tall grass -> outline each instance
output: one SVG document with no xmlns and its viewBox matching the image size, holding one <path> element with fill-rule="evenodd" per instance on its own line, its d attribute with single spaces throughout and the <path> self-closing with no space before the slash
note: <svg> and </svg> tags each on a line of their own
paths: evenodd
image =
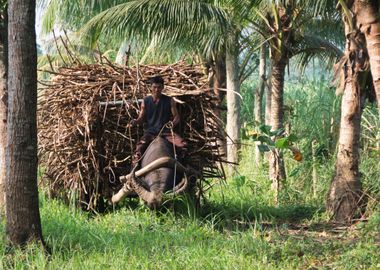
<svg viewBox="0 0 380 270">
<path fill-rule="evenodd" d="M 338 135 L 340 104 L 340 98 L 335 96 L 335 94 L 326 81 L 287 82 L 284 94 L 284 122 L 288 133 L 296 135 L 298 139 L 296 145 L 301 151 L 303 158 L 302 162 L 294 161 L 290 151 L 284 150 L 286 170 L 288 176 L 280 195 L 280 203 L 285 204 L 298 204 L 302 203 L 323 204 L 325 194 L 332 177 L 336 144 Z M 244 179 L 247 184 L 251 186 L 254 193 L 261 193 L 262 200 L 271 203 L 274 195 L 270 193 L 270 182 L 267 174 L 268 170 L 266 163 L 259 168 L 255 162 L 255 148 L 253 142 L 248 140 L 243 146 L 241 151 L 242 161 L 240 165 L 240 177 L 236 177 L 238 182 Z M 252 108 L 248 109 L 247 102 L 253 105 L 252 94 L 248 91 L 243 91 L 244 96 L 242 108 L 242 119 L 249 119 L 252 114 Z M 312 191 L 312 168 L 317 172 L 317 181 L 316 192 Z M 249 126 L 253 121 L 246 120 Z M 252 89 L 247 86 L 242 89 Z M 315 192 L 319 196 L 314 196 Z"/>
<path fill-rule="evenodd" d="M 329 82 L 324 80 L 314 81 L 300 81 L 287 82 L 284 94 L 285 115 L 284 122 L 288 133 L 295 134 L 298 138 L 296 145 L 301 151 L 303 156 L 302 162 L 298 162 L 293 159 L 290 151 L 284 151 L 287 179 L 280 194 L 280 203 L 284 205 L 307 204 L 323 206 L 326 198 L 326 193 L 333 177 L 337 143 L 339 130 L 341 98 L 335 95 L 335 91 L 330 87 Z M 362 128 L 361 159 L 360 169 L 362 176 L 363 188 L 373 201 L 378 202 L 380 190 L 379 183 L 380 164 L 379 160 L 380 154 L 380 120 L 375 106 L 368 104 L 363 113 Z M 270 205 L 273 200 L 273 195 L 270 191 L 270 185 L 267 164 L 258 166 L 255 162 L 255 148 L 253 142 L 248 140 L 244 142 L 241 152 L 242 159 L 239 170 L 240 175 L 234 179 L 237 185 L 248 185 L 255 196 L 259 196 L 263 202 Z M 252 115 L 252 110 L 248 104 L 253 104 L 251 91 L 246 90 L 254 87 L 245 86 L 242 108 L 242 119 L 249 119 Z M 313 176 L 317 185 L 313 187 Z M 248 124 L 253 123 L 246 120 Z"/>
<path fill-rule="evenodd" d="M 335 95 L 335 91 L 331 89 L 327 81 L 308 81 L 303 83 L 288 83 L 285 92 L 285 105 L 287 109 L 285 112 L 285 121 L 289 123 L 290 129 L 288 132 L 295 134 L 298 138 L 297 146 L 301 151 L 303 155 L 303 161 L 299 163 L 295 161 L 288 155 L 286 161 L 288 176 L 288 184 L 289 192 L 294 195 L 295 200 L 309 202 L 315 201 L 319 204 L 324 203 L 326 192 L 331 182 L 335 160 L 336 145 L 338 137 L 341 99 Z M 316 180 L 317 186 L 315 186 L 317 196 L 313 196 L 312 185 L 313 176 L 312 173 L 313 167 L 316 172 Z"/>
</svg>

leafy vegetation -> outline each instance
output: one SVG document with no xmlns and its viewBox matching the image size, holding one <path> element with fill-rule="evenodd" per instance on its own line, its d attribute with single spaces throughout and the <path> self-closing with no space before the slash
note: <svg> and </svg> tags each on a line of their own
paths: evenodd
<svg viewBox="0 0 380 270">
<path fill-rule="evenodd" d="M 40 57 L 40 65 L 50 68 L 64 64 L 99 60 L 103 55 L 112 60 L 131 51 L 121 50 L 127 44 L 132 45 L 132 57 L 134 62 L 172 61 L 191 51 L 198 62 L 206 62 L 208 70 L 218 58 L 224 59 L 224 72 L 237 83 L 231 86 L 228 78 L 226 89 L 239 93 L 241 83 L 254 71 L 256 59 L 255 50 L 265 43 L 270 48 L 272 99 L 271 126 L 253 122 L 253 91 L 255 83 L 246 82 L 241 91 L 243 98 L 240 113 L 244 121 L 243 140 L 237 173 L 224 183 L 217 182 L 207 194 L 200 209 L 195 209 L 192 201 L 180 197 L 166 202 L 167 209 L 159 213 L 149 211 L 135 200 L 130 200 L 121 207 L 100 215 L 91 215 L 49 199 L 43 193 L 40 198 L 43 229 L 46 242 L 51 249 L 51 255 L 46 254 L 40 246 L 30 245 L 22 249 L 7 249 L 6 240 L 1 240 L 0 253 L 2 269 L 101 269 L 105 268 L 128 269 L 195 269 L 199 268 L 246 269 L 380 269 L 380 217 L 379 213 L 380 175 L 380 117 L 374 105 L 364 108 L 360 130 L 359 102 L 357 93 L 349 94 L 353 87 L 345 88 L 346 102 L 341 102 L 324 79 L 309 81 L 299 78 L 295 82 L 286 77 L 286 68 L 292 58 L 301 69 L 317 56 L 320 63 L 330 67 L 345 47 L 351 57 L 342 57 L 340 63 L 344 74 L 341 86 L 354 85 L 360 94 L 366 92 L 354 81 L 358 74 L 371 68 L 374 85 L 378 93 L 378 74 L 373 63 L 379 59 L 375 53 L 377 41 L 370 41 L 369 31 L 360 33 L 362 39 L 352 39 L 360 30 L 365 13 L 352 9 L 352 1 L 331 1 L 177 1 L 159 0 L 123 1 L 91 1 L 41 0 L 40 5 L 46 9 L 43 25 L 46 30 L 65 27 L 69 31 L 70 41 L 60 37 L 61 45 L 54 40 L 53 48 L 43 48 L 51 54 Z M 332 223 L 324 208 L 329 188 L 340 192 L 329 194 L 334 202 L 329 206 L 335 215 L 342 209 L 356 208 L 365 201 L 366 210 L 358 216 L 342 214 L 337 220 L 353 221 L 351 225 L 344 226 Z M 227 130 L 232 140 L 239 141 L 239 118 L 234 116 L 227 123 Z M 260 151 L 273 153 L 273 162 L 255 164 L 256 142 Z M 231 91 L 227 91 L 227 111 L 238 115 L 239 105 Z M 339 122 L 343 123 L 340 133 L 351 133 L 347 141 L 339 141 L 339 152 L 337 148 Z M 272 190 L 268 172 L 269 163 L 277 174 L 272 180 L 277 184 L 276 191 Z M 85 36 L 87 43 L 71 38 L 77 32 Z M 374 8 L 370 15 L 379 16 L 376 1 L 369 1 Z M 358 52 L 349 47 L 358 41 L 363 42 Z M 344 34 L 340 17 L 345 17 L 346 28 L 351 31 Z M 362 59 L 351 66 L 350 60 L 367 56 L 373 59 Z M 283 156 L 287 178 L 281 176 Z M 5 224 L 1 222 L 0 229 L 5 235 Z M 213 76 L 223 74 L 216 67 Z M 65 47 L 67 55 L 61 55 L 61 47 Z M 356 199 L 348 202 L 349 192 Z M 358 66 L 370 60 L 372 65 Z M 66 47 L 77 51 L 73 56 Z M 350 125 L 350 119 L 354 119 L 357 126 Z M 360 137 L 360 166 L 358 155 Z M 342 45 L 347 37 L 347 46 Z"/>
<path fill-rule="evenodd" d="M 323 78 L 316 80 L 295 80 L 288 82 L 285 91 L 285 101 L 287 130 L 287 134 L 294 134 L 297 138 L 294 144 L 302 154 L 302 162 L 297 162 L 291 151 L 284 151 L 286 170 L 288 178 L 280 194 L 280 204 L 313 204 L 323 208 L 325 200 L 325 195 L 331 182 L 334 171 L 334 165 L 336 153 L 336 143 L 338 135 L 340 98 Z M 367 119 L 362 124 L 363 135 L 361 143 L 361 170 L 365 192 L 370 198 L 369 206 L 378 205 L 379 197 L 379 189 L 378 180 L 380 171 L 379 162 L 378 142 L 376 138 L 379 134 L 379 117 L 374 106 L 369 104 L 364 111 L 363 118 Z M 234 178 L 235 184 L 240 187 L 244 185 L 249 186 L 255 197 L 259 196 L 261 201 L 269 205 L 273 202 L 273 195 L 269 194 L 270 186 L 267 175 L 262 172 L 268 171 L 265 164 L 258 166 L 255 162 L 255 152 L 254 139 L 259 137 L 255 132 L 260 131 L 260 126 L 251 121 L 246 123 L 243 132 L 246 136 L 245 146 L 241 152 L 242 159 L 239 170 L 240 175 Z M 243 95 L 242 114 L 242 119 L 249 119 L 253 112 L 246 106 L 245 102 L 251 102 L 251 91 L 242 91 Z M 256 89 L 246 86 L 242 89 Z M 369 213 L 375 211 L 370 207 Z"/>
<path fill-rule="evenodd" d="M 339 100 L 325 82 L 307 82 L 287 85 L 285 105 L 294 108 L 286 117 L 298 139 L 295 143 L 305 157 L 302 162 L 295 161 L 289 151 L 285 151 L 286 168 L 289 178 L 280 193 L 280 207 L 275 206 L 265 163 L 260 167 L 254 163 L 254 145 L 250 138 L 244 141 L 238 175 L 224 183 L 217 183 L 207 196 L 201 208 L 195 211 L 191 202 L 181 198 L 166 203 L 167 211 L 155 213 L 140 205 L 137 200 L 129 200 L 122 206 L 106 214 L 94 216 L 49 199 L 42 195 L 40 199 L 43 233 L 52 253 L 48 257 L 40 246 L 31 245 L 23 249 L 7 250 L 3 239 L 0 246 L 1 268 L 8 269 L 199 269 L 366 269 L 378 269 L 380 265 L 379 249 L 380 237 L 379 193 L 380 189 L 378 181 L 380 175 L 377 152 L 371 149 L 378 143 L 370 138 L 377 136 L 372 130 L 364 128 L 361 169 L 364 189 L 369 197 L 366 217 L 347 227 L 329 222 L 324 207 L 325 197 L 333 171 L 335 149 L 329 138 L 335 138 L 337 134 L 331 134 L 330 117 L 339 120 L 337 111 Z M 316 197 L 312 190 L 312 165 L 316 165 L 318 179 Z M 379 123 L 378 117 L 369 106 L 364 113 L 365 118 L 375 117 L 369 123 Z M 317 152 L 311 150 L 312 140 L 317 140 Z M 243 110 L 250 99 L 245 97 L 243 92 Z M 3 222 L 0 230 L 4 232 Z M 247 126 L 253 128 L 252 123 Z"/>
<path fill-rule="evenodd" d="M 377 213 L 366 223 L 360 223 L 348 229 L 336 227 L 327 223 L 320 223 L 324 218 L 320 210 L 312 206 L 288 206 L 278 209 L 267 206 L 251 193 L 247 185 L 239 190 L 231 184 L 224 192 L 224 202 L 219 201 L 220 197 L 214 197 L 198 215 L 192 215 L 185 211 L 169 211 L 165 213 L 157 214 L 139 206 L 128 209 L 121 209 L 105 215 L 92 217 L 85 213 L 72 211 L 66 206 L 56 201 L 51 201 L 41 198 L 41 212 L 45 238 L 52 250 L 52 255 L 47 256 L 39 246 L 31 245 L 25 249 L 6 252 L 3 243 L 0 250 L 1 264 L 2 269 L 192 269 L 196 268 L 211 269 L 289 269 L 312 268 L 376 269 L 380 263 L 378 251 L 380 217 Z M 1 230 L 5 230 L 2 223 Z"/>
</svg>

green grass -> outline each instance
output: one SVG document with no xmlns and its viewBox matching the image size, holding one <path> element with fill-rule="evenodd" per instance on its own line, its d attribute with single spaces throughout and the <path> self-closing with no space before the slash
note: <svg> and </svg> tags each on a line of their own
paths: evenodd
<svg viewBox="0 0 380 270">
<path fill-rule="evenodd" d="M 320 208 L 309 205 L 285 205 L 279 208 L 266 205 L 250 195 L 248 186 L 238 188 L 232 184 L 223 188 L 224 203 L 219 189 L 215 188 L 212 195 L 204 207 L 196 214 L 186 211 L 186 207 L 181 207 L 160 213 L 151 212 L 144 207 L 138 206 L 133 209 L 122 207 L 107 214 L 93 216 L 80 211 L 73 211 L 62 203 L 41 197 L 41 212 L 44 238 L 52 250 L 52 256 L 45 255 L 40 247 L 32 245 L 23 250 L 14 250 L 10 253 L 6 252 L 3 241 L 0 249 L 1 265 L 2 269 L 299 269 L 312 267 L 330 269 L 375 269 L 380 267 L 379 246 L 380 213 L 373 214 L 369 222 L 360 223 L 348 230 L 333 232 L 334 227 L 324 219 L 323 212 Z M 4 233 L 4 224 L 1 229 Z"/>
<path fill-rule="evenodd" d="M 0 241 L 0 269 L 215 269 L 380 269 L 380 187 L 379 183 L 380 173 L 378 153 L 372 149 L 378 144 L 377 133 L 372 131 L 374 122 L 379 127 L 379 117 L 371 111 L 365 111 L 366 123 L 363 133 L 361 170 L 364 189 L 369 196 L 366 219 L 346 229 L 330 223 L 324 208 L 326 193 L 333 175 L 335 148 L 333 143 L 337 134 L 330 134 L 329 122 L 332 115 L 339 121 L 338 100 L 324 83 L 303 84 L 288 85 L 285 103 L 290 109 L 285 120 L 290 121 L 292 130 L 300 139 L 297 145 L 305 156 L 301 164 L 292 159 L 290 153 L 285 152 L 285 160 L 288 177 L 280 193 L 280 206 L 275 206 L 267 173 L 267 164 L 258 167 L 254 162 L 254 148 L 248 140 L 241 151 L 241 162 L 237 176 L 224 183 L 217 183 L 206 195 L 206 200 L 197 212 L 184 200 L 178 199 L 173 207 L 169 202 L 167 211 L 155 213 L 138 204 L 136 200 L 128 202 L 107 214 L 91 215 L 53 200 L 49 200 L 42 194 L 40 199 L 43 235 L 52 252 L 50 256 L 46 255 L 40 246 L 30 245 L 24 249 L 6 250 L 4 237 Z M 318 177 L 317 196 L 313 198 L 311 186 L 311 169 L 314 162 Z M 252 99 L 247 99 L 243 105 L 244 120 L 251 117 L 249 110 Z M 318 142 L 317 159 L 313 158 L 310 146 L 312 139 Z M 0 226 L 1 234 L 5 235 L 4 220 Z"/>
</svg>

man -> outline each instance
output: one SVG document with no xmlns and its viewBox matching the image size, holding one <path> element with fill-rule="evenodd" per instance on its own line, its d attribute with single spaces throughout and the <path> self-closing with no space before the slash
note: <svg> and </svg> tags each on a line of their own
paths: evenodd
<svg viewBox="0 0 380 270">
<path fill-rule="evenodd" d="M 144 98 L 142 102 L 138 118 L 131 121 L 131 126 L 139 125 L 145 122 L 146 126 L 143 136 L 137 144 L 135 153 L 132 159 L 132 167 L 134 167 L 139 161 L 148 146 L 156 136 L 160 134 L 177 147 L 183 157 L 185 151 L 186 143 L 179 135 L 171 131 L 167 126 L 167 124 L 172 125 L 172 127 L 176 126 L 180 121 L 180 117 L 176 107 L 175 101 L 170 97 L 162 94 L 162 90 L 164 89 L 164 81 L 161 76 L 157 76 L 150 79 L 151 85 L 151 95 Z"/>
</svg>

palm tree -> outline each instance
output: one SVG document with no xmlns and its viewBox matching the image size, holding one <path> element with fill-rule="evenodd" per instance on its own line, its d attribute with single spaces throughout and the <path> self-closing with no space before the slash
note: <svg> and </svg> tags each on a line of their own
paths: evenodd
<svg viewBox="0 0 380 270">
<path fill-rule="evenodd" d="M 45 32 L 50 32 L 56 25 L 60 26 L 64 25 L 70 31 L 77 31 L 86 24 L 86 29 L 81 33 L 88 31 L 85 35 L 89 38 L 87 40 L 91 46 L 103 38 L 107 40 L 107 44 L 116 47 L 127 40 L 139 45 L 149 45 L 162 46 L 166 49 L 181 47 L 202 50 L 210 55 L 216 48 L 220 49 L 225 45 L 223 35 L 228 24 L 226 12 L 217 5 L 211 4 L 206 1 L 156 1 L 138 0 L 132 1 L 118 0 L 112 1 L 106 0 L 93 2 L 92 0 L 78 1 L 59 0 L 47 1 L 41 0 L 41 6 L 45 8 L 42 26 Z M 208 39 L 204 39 L 199 43 L 201 33 L 210 35 Z M 214 31 L 208 32 L 213 27 Z"/>
<path fill-rule="evenodd" d="M 364 105 L 364 100 L 372 82 L 369 75 L 369 59 L 366 46 L 365 34 L 361 33 L 358 24 L 359 17 L 350 15 L 355 14 L 352 10 L 353 6 L 347 6 L 344 1 L 340 1 L 342 12 L 344 16 L 344 20 L 346 41 L 345 53 L 340 62 L 341 71 L 343 75 L 344 79 L 341 83 L 344 89 L 341 110 L 341 115 L 340 132 L 338 144 L 338 150 L 334 176 L 328 192 L 327 205 L 328 210 L 332 213 L 333 219 L 339 222 L 349 222 L 354 217 L 360 213 L 364 204 L 359 168 L 359 152 L 361 116 Z"/>
<path fill-rule="evenodd" d="M 270 125 L 274 131 L 278 131 L 278 135 L 281 136 L 283 125 L 283 99 L 285 68 L 288 64 L 290 59 L 295 56 L 299 56 L 302 64 L 306 63 L 313 57 L 317 55 L 325 59 L 333 59 L 341 56 L 341 51 L 332 43 L 317 35 L 308 35 L 307 29 L 313 26 L 317 20 L 322 21 L 316 15 L 322 15 L 321 10 L 321 1 L 310 2 L 305 0 L 291 1 L 273 1 L 265 2 L 260 8 L 255 10 L 257 15 L 255 19 L 251 20 L 251 26 L 268 42 L 271 61 L 271 102 L 270 100 L 271 110 Z M 281 154 L 277 149 L 271 152 L 269 163 L 270 167 L 269 174 L 272 181 L 272 185 L 277 197 L 281 182 L 285 180 L 285 173 L 283 160 Z"/>
<path fill-rule="evenodd" d="M 168 44 L 172 47 L 179 47 L 195 51 L 207 58 L 212 58 L 220 63 L 220 56 L 225 55 L 227 100 L 227 124 L 228 142 L 227 159 L 233 163 L 238 163 L 237 147 L 239 143 L 239 102 L 238 97 L 240 85 L 238 58 L 239 54 L 239 40 L 244 14 L 248 14 L 251 7 L 256 4 L 254 0 L 247 5 L 235 0 L 233 7 L 230 1 L 175 1 L 140 0 L 142 1 L 131 1 L 108 8 L 88 21 L 81 31 L 84 36 L 89 36 L 92 44 L 102 35 L 108 39 L 117 40 L 136 39 L 142 43 L 153 40 L 157 43 Z M 222 71 L 215 78 L 223 78 Z M 224 83 L 216 79 L 216 83 Z"/>
<path fill-rule="evenodd" d="M 379 1 L 373 0 L 361 1 L 355 0 L 350 2 L 348 7 L 352 10 L 357 17 L 357 24 L 360 30 L 365 36 L 369 57 L 371 73 L 377 99 L 377 103 L 379 112 L 380 115 L 380 49 L 380 5 Z"/>
<path fill-rule="evenodd" d="M 266 44 L 262 44 L 260 48 L 260 54 L 259 75 L 259 86 L 255 92 L 254 95 L 254 113 L 255 123 L 263 124 L 262 104 L 262 100 L 264 92 L 267 79 L 266 76 Z M 261 162 L 262 154 L 259 150 L 257 146 L 255 152 L 256 163 L 258 166 Z"/>
<path fill-rule="evenodd" d="M 105 40 L 99 39 L 95 48 L 82 43 L 76 32 L 83 24 L 97 14 L 115 5 L 126 2 L 127 1 L 117 0 L 111 1 L 107 0 L 99 1 L 77 1 L 55 0 L 38 0 L 38 10 L 43 11 L 41 27 L 41 32 L 43 40 L 43 48 L 46 53 L 38 58 L 38 65 L 41 70 L 49 69 L 53 69 L 61 66 L 72 65 L 73 62 L 78 63 L 89 63 L 98 61 L 103 55 L 110 59 L 109 54 L 115 53 L 115 48 L 119 47 L 120 53 L 119 58 L 124 55 L 123 48 L 128 47 L 129 43 L 121 40 Z M 75 58 L 73 59 L 70 54 Z"/>
<path fill-rule="evenodd" d="M 242 29 L 247 26 L 247 21 L 251 16 L 252 10 L 260 1 L 250 1 L 248 6 L 245 1 L 170 1 L 142 0 L 140 1 L 131 1 L 108 8 L 91 19 L 81 31 L 91 37 L 92 43 L 102 36 L 110 40 L 117 40 L 121 42 L 132 37 L 141 41 L 157 40 L 162 44 L 169 44 L 173 47 L 179 47 L 200 51 L 204 55 L 219 55 L 226 54 L 226 64 L 232 65 L 226 69 L 230 72 L 235 70 L 236 74 L 227 74 L 228 111 L 227 130 L 230 136 L 229 141 L 228 161 L 237 162 L 237 144 L 239 140 L 239 103 L 234 93 L 239 93 L 237 62 L 238 51 L 234 47 L 239 41 L 239 36 Z M 271 56 L 274 60 L 272 81 L 275 85 L 275 94 L 271 96 L 275 99 L 272 121 L 273 128 L 280 128 L 282 124 L 282 95 L 284 70 L 290 56 L 297 54 L 314 55 L 316 51 L 306 54 L 302 46 L 303 42 L 298 43 L 295 51 L 290 45 L 300 41 L 306 40 L 304 34 L 293 43 L 286 39 L 296 36 L 287 29 L 286 22 L 279 21 L 279 12 L 288 12 L 281 15 L 283 19 L 290 16 L 287 23 L 291 23 L 291 29 L 295 29 L 310 20 L 311 16 L 309 11 L 307 16 L 302 16 L 307 1 L 296 1 L 297 3 L 283 5 L 274 3 L 263 7 L 267 9 L 274 10 L 275 14 L 267 20 L 265 16 L 261 16 L 262 20 L 261 25 L 251 19 L 250 23 L 256 31 L 262 34 L 270 45 Z M 47 9 L 51 10 L 62 10 L 69 17 L 80 10 L 77 3 L 71 7 L 72 2 L 56 0 L 52 3 L 59 3 L 60 7 Z M 329 54 L 330 50 L 325 50 L 325 55 Z M 312 7 L 320 7 L 320 4 L 316 4 Z M 328 43 L 320 39 L 320 43 Z M 165 20 L 161 14 L 165 14 Z"/>
<path fill-rule="evenodd" d="M 23 245 L 31 240 L 42 241 L 42 234 L 39 207 L 39 203 L 37 183 L 37 129 L 36 120 L 37 98 L 37 59 L 35 25 L 35 1 L 23 0 L 9 1 L 9 25 L 8 29 L 9 51 L 8 93 L 9 97 L 6 158 L 7 168 L 6 197 L 6 229 L 8 241 L 13 245 Z"/>
<path fill-rule="evenodd" d="M 6 133 L 7 103 L 6 79 L 7 75 L 7 56 L 8 52 L 7 35 L 7 8 L 6 1 L 1 1 L 0 12 L 0 72 L 0 215 L 5 211 L 5 193 L 6 171 L 6 167 L 5 165 L 6 161 L 5 157 L 6 141 Z"/>
<path fill-rule="evenodd" d="M 239 67 L 238 60 L 239 53 L 238 42 L 239 32 L 231 32 L 230 36 L 232 40 L 231 44 L 231 48 L 227 49 L 226 56 L 227 92 L 227 112 L 226 133 L 228 134 L 227 141 L 227 160 L 234 163 L 238 163 L 238 150 L 240 142 L 240 102 L 238 94 L 240 93 Z M 234 173 L 235 167 L 232 165 L 230 165 L 229 170 L 229 174 L 231 175 Z"/>
</svg>

